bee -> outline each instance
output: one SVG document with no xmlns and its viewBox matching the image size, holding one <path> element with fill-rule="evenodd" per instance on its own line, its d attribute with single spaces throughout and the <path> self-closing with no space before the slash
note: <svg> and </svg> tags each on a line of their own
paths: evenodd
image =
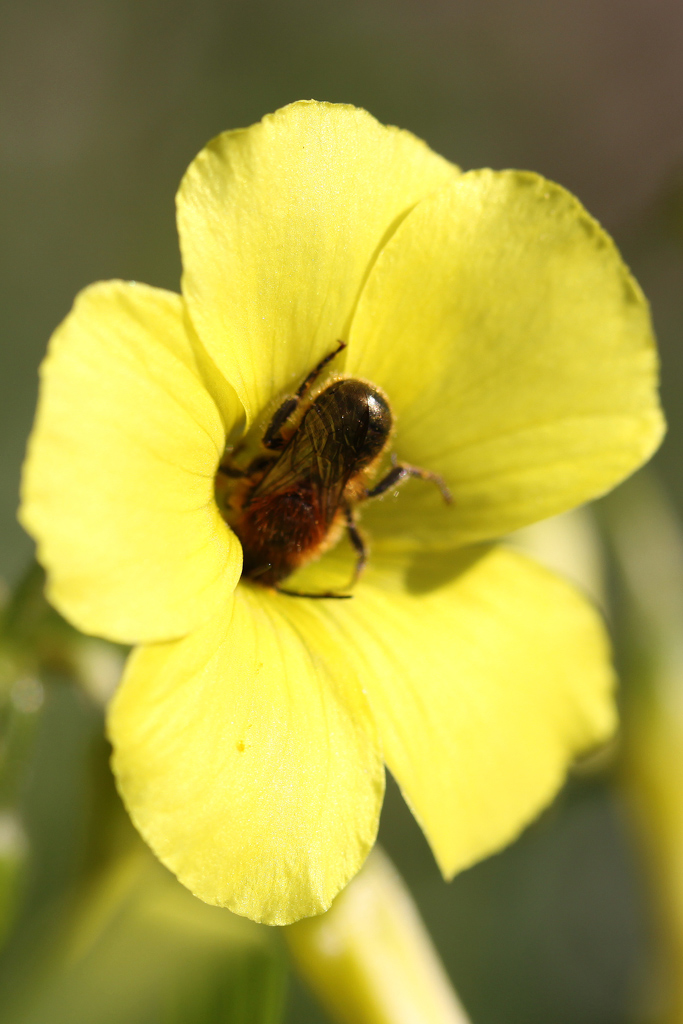
<svg viewBox="0 0 683 1024">
<path fill-rule="evenodd" d="M 294 395 L 286 398 L 274 413 L 261 439 L 261 452 L 243 469 L 236 462 L 243 445 L 225 455 L 218 469 L 215 488 L 222 512 L 243 546 L 243 577 L 291 596 L 314 598 L 347 598 L 352 595 L 333 592 L 312 593 L 290 590 L 280 586 L 294 571 L 333 546 L 346 528 L 357 558 L 352 587 L 367 563 L 367 545 L 356 523 L 355 508 L 361 502 L 378 497 L 412 476 L 435 483 L 447 504 L 453 499 L 440 475 L 393 459 L 391 468 L 374 487 L 367 488 L 390 442 L 394 422 L 388 399 L 378 387 L 356 378 L 339 378 L 326 385 L 313 399 L 309 397 L 310 389 L 325 367 L 347 346 L 340 340 L 336 348 L 322 359 L 306 377 Z"/>
</svg>

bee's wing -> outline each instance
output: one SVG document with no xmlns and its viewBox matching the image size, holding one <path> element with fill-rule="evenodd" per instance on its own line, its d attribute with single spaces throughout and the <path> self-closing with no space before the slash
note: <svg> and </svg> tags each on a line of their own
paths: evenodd
<svg viewBox="0 0 683 1024">
<path fill-rule="evenodd" d="M 291 490 L 315 490 L 322 517 L 330 522 L 340 503 L 342 494 L 350 475 L 344 448 L 333 435 L 306 428 L 310 424 L 306 423 L 293 436 L 283 451 L 254 490 L 251 498 L 258 498 Z M 315 427 L 315 423 L 311 423 L 310 427 Z"/>
</svg>

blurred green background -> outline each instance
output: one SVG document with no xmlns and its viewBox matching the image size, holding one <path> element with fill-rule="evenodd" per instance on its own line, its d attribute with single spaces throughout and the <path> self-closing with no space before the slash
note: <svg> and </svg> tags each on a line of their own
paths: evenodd
<svg viewBox="0 0 683 1024">
<path fill-rule="evenodd" d="M 120 277 L 177 289 L 180 269 L 174 222 L 174 192 L 188 162 L 208 139 L 225 128 L 245 126 L 288 101 L 309 97 L 360 104 L 384 122 L 407 127 L 465 169 L 482 166 L 532 168 L 570 188 L 614 236 L 651 301 L 661 346 L 669 436 L 655 462 L 676 504 L 683 509 L 683 346 L 683 5 L 677 0 L 329 0 L 3 0 L 0 18 L 0 188 L 3 228 L 0 281 L 3 336 L 0 351 L 0 575 L 13 586 L 31 559 L 31 544 L 15 522 L 19 469 L 36 399 L 36 370 L 49 336 L 80 288 L 97 279 Z M 413 890 L 453 980 L 476 1024 L 616 1024 L 644 1019 L 643 1000 L 657 957 L 647 881 L 627 816 L 609 773 L 574 778 L 556 803 L 511 849 L 444 885 L 420 832 L 391 785 L 382 822 L 382 841 Z M 35 753 L 15 786 L 31 849 L 17 936 L 0 966 L 0 984 L 17 986 L 37 942 L 37 922 L 59 913 L 87 859 L 102 796 L 93 779 L 93 762 L 102 763 L 101 718 L 95 706 L 66 683 L 49 688 L 36 726 Z M 325 1020 L 301 986 L 291 983 L 285 1018 L 290 1024 Z M 230 1020 L 214 1007 L 205 1021 Z M 91 1008 L 86 1021 L 110 1020 Z"/>
</svg>

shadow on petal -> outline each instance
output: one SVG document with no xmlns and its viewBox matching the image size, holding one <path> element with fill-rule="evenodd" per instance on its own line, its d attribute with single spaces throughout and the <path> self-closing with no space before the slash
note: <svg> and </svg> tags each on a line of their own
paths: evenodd
<svg viewBox="0 0 683 1024">
<path fill-rule="evenodd" d="M 468 572 L 492 550 L 492 544 L 467 547 L 445 552 L 423 552 L 415 554 L 405 570 L 405 586 L 408 593 L 417 595 L 431 592 L 450 583 L 458 577 Z"/>
</svg>

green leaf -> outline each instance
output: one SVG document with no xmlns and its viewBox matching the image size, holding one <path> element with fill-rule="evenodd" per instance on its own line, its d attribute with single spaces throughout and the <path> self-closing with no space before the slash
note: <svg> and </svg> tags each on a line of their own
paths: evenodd
<svg viewBox="0 0 683 1024">
<path fill-rule="evenodd" d="M 19 818 L 11 809 L 0 809 L 0 946 L 3 944 L 11 929 L 18 907 L 24 873 L 27 848 L 27 840 Z"/>
<path fill-rule="evenodd" d="M 282 1019 L 287 967 L 275 932 L 219 908 L 207 906 L 190 894 L 137 842 L 133 850 L 110 867 L 84 899 L 72 927 L 37 984 L 32 981 L 32 991 L 15 1000 L 0 1019 L 5 1024 L 144 1024 L 275 1024 Z"/>
</svg>

